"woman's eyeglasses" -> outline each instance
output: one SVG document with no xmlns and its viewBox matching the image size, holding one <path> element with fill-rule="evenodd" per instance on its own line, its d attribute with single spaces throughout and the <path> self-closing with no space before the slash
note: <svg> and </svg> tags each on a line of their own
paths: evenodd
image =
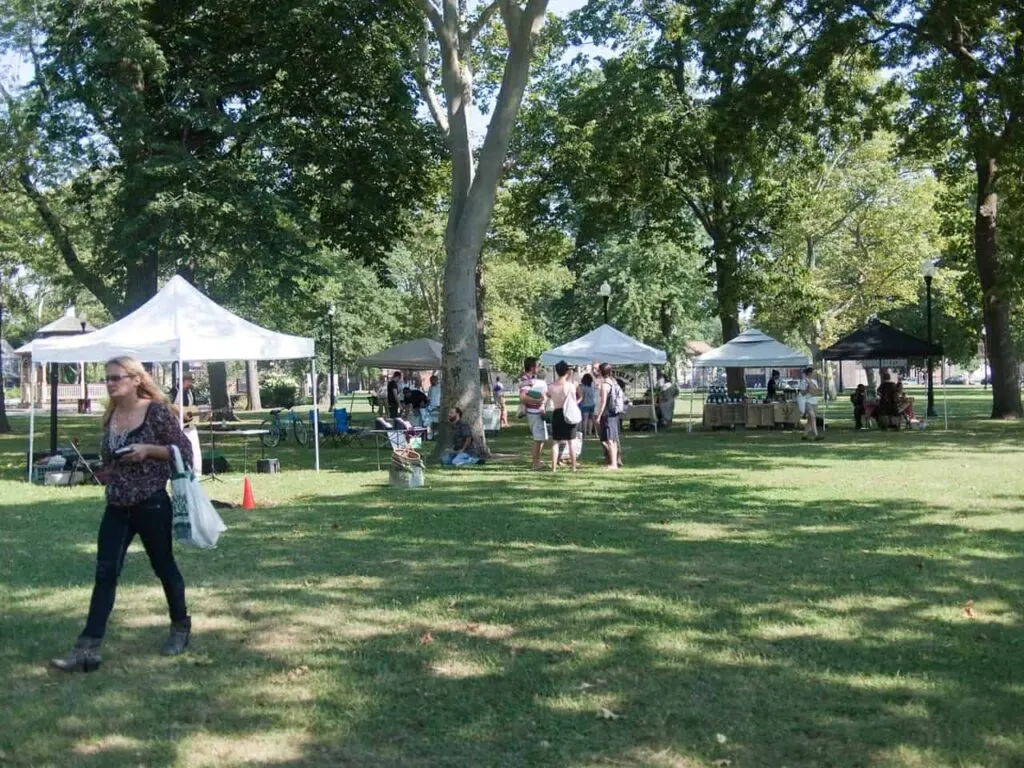
<svg viewBox="0 0 1024 768">
<path fill-rule="evenodd" d="M 120 381 L 126 379 L 130 379 L 134 377 L 130 375 L 106 375 L 106 383 L 116 383 Z"/>
</svg>

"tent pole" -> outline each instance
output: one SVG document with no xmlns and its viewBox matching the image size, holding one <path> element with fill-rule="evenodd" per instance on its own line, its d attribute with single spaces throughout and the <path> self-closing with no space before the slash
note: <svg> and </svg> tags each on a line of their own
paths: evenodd
<svg viewBox="0 0 1024 768">
<path fill-rule="evenodd" d="M 313 394 L 313 431 L 315 466 L 315 471 L 319 473 L 320 469 L 319 430 L 318 407 L 318 385 L 316 371 L 315 357 L 311 359 L 311 375 Z"/>
<path fill-rule="evenodd" d="M 822 384 L 822 392 L 823 406 L 821 411 L 822 417 L 822 430 L 824 433 L 825 430 L 827 419 L 826 413 L 828 408 L 828 389 L 826 375 L 826 362 L 824 357 L 821 362 Z"/>
<path fill-rule="evenodd" d="M 184 430 L 183 395 L 184 388 L 183 385 L 183 364 L 180 343 L 178 348 L 177 371 L 177 383 L 176 395 L 179 417 L 179 428 Z"/>
<path fill-rule="evenodd" d="M 692 432 L 693 402 L 694 389 L 696 385 L 695 380 L 695 367 L 691 362 L 691 371 L 689 399 L 689 414 L 687 426 L 687 432 Z"/>
<path fill-rule="evenodd" d="M 27 466 L 28 482 L 32 483 L 32 477 L 34 450 L 35 418 L 36 371 L 36 364 L 34 360 L 30 358 L 31 362 L 30 379 L 30 414 L 29 437 L 29 448 Z"/>
<path fill-rule="evenodd" d="M 655 370 L 653 364 L 649 364 L 648 370 L 649 374 L 649 379 L 651 394 L 651 407 L 653 422 L 655 434 L 658 430 L 658 417 L 657 406 L 655 402 Z"/>
</svg>

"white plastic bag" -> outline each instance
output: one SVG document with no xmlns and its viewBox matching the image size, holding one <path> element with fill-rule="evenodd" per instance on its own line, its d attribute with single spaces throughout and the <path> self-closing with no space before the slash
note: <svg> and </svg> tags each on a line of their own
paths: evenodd
<svg viewBox="0 0 1024 768">
<path fill-rule="evenodd" d="M 171 494 L 173 513 L 173 527 L 174 537 L 182 544 L 199 548 L 212 548 L 216 546 L 219 536 L 227 529 L 191 470 L 185 468 L 179 449 L 175 446 L 171 446 L 174 462 L 174 470 L 171 481 Z"/>
</svg>

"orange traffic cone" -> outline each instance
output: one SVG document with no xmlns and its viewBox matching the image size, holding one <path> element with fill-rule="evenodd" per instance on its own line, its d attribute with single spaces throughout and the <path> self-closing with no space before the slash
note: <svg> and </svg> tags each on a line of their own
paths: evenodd
<svg viewBox="0 0 1024 768">
<path fill-rule="evenodd" d="M 249 476 L 245 476 L 244 480 L 242 508 L 249 510 L 257 508 L 254 497 Z"/>
</svg>

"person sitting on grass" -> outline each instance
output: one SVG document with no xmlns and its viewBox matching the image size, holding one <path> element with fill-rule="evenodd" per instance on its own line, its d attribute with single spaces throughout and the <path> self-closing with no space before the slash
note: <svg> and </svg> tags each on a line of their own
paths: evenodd
<svg viewBox="0 0 1024 768">
<path fill-rule="evenodd" d="M 478 464 L 479 460 L 475 453 L 471 428 L 462 418 L 462 410 L 456 407 L 449 410 L 447 417 L 449 422 L 452 426 L 452 443 L 451 448 L 444 451 L 441 458 L 442 466 L 460 466 Z"/>
<path fill-rule="evenodd" d="M 863 429 L 863 419 L 865 414 L 865 410 L 867 394 L 865 385 L 859 384 L 854 393 L 850 396 L 850 400 L 853 406 L 853 412 L 855 423 L 855 428 L 859 430 Z"/>
</svg>

